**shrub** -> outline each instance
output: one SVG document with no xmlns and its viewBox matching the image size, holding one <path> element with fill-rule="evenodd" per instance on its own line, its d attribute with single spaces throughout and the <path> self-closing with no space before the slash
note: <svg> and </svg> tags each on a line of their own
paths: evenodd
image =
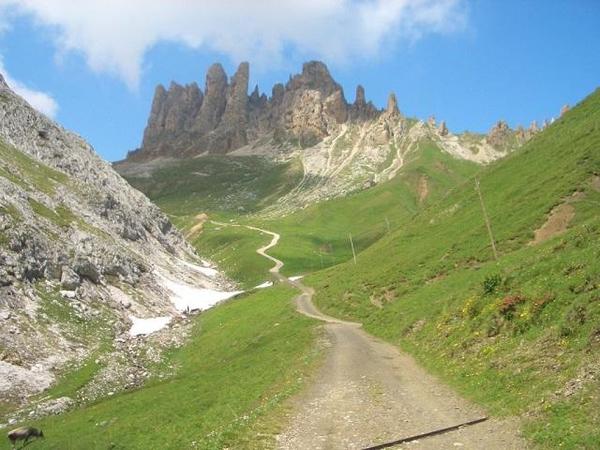
<svg viewBox="0 0 600 450">
<path fill-rule="evenodd" d="M 502 278 L 498 274 L 494 274 L 486 277 L 483 281 L 482 284 L 484 295 L 488 295 L 494 293 L 502 282 Z"/>
</svg>

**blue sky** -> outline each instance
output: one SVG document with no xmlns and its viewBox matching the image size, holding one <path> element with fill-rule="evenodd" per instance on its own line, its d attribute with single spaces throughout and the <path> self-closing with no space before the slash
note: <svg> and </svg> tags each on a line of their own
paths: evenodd
<svg viewBox="0 0 600 450">
<path fill-rule="evenodd" d="M 162 9 L 170 2 L 133 0 L 127 2 L 91 0 L 78 6 L 68 0 L 0 0 L 0 69 L 9 81 L 50 111 L 60 123 L 87 138 L 104 158 L 115 161 L 139 145 L 157 83 L 197 81 L 202 88 L 207 67 L 218 60 L 231 75 L 241 60 L 250 60 L 252 84 L 269 93 L 273 84 L 300 70 L 303 60 L 320 59 L 327 63 L 335 79 L 343 85 L 347 99 L 353 102 L 355 87 L 360 82 L 375 105 L 384 106 L 389 92 L 394 90 L 403 113 L 425 119 L 431 114 L 446 121 L 451 131 L 487 131 L 498 118 L 506 120 L 513 126 L 556 116 L 564 103 L 575 104 L 600 85 L 600 2 L 596 0 L 559 1 L 363 0 L 319 0 L 264 2 L 173 1 L 169 10 Z"/>
</svg>

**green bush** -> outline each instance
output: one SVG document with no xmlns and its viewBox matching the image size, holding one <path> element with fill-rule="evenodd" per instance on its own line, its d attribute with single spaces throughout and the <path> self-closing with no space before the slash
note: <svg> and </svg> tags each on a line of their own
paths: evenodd
<svg viewBox="0 0 600 450">
<path fill-rule="evenodd" d="M 483 281 L 482 284 L 484 295 L 492 294 L 496 292 L 502 281 L 501 275 L 495 274 L 486 277 Z"/>
</svg>

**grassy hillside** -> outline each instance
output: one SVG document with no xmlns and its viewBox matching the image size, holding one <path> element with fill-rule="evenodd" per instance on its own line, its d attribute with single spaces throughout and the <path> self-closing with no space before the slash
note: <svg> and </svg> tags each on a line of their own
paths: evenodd
<svg viewBox="0 0 600 450">
<path fill-rule="evenodd" d="M 456 159 L 438 149 L 436 145 L 428 141 L 423 141 L 419 150 L 409 155 L 407 163 L 393 180 L 343 198 L 317 204 L 285 217 L 267 220 L 260 218 L 260 210 L 295 187 L 301 179 L 301 168 L 298 161 L 285 164 L 274 164 L 261 157 L 227 157 L 207 156 L 177 163 L 155 171 L 151 177 L 126 177 L 131 184 L 144 192 L 166 212 L 180 229 L 189 230 L 197 223 L 198 212 L 208 213 L 209 220 L 204 223 L 203 232 L 192 235 L 192 242 L 201 254 L 217 263 L 228 275 L 237 280 L 245 287 L 251 287 L 263 281 L 269 262 L 255 253 L 255 249 L 270 238 L 242 228 L 225 227 L 211 223 L 210 219 L 262 226 L 280 233 L 283 237 L 278 247 L 272 251 L 273 255 L 287 261 L 283 271 L 290 275 L 318 270 L 353 258 L 348 235 L 352 233 L 356 251 L 360 252 L 428 205 L 433 203 L 478 170 L 479 166 L 470 162 Z"/>
<path fill-rule="evenodd" d="M 251 288 L 269 279 L 268 270 L 273 266 L 272 262 L 256 253 L 257 249 L 269 243 L 273 237 L 242 227 L 233 227 L 207 222 L 203 228 L 203 232 L 192 239 L 192 243 L 202 254 L 218 264 L 220 270 L 225 271 L 230 277 L 238 282 L 245 288 Z"/>
<path fill-rule="evenodd" d="M 478 170 L 479 166 L 473 163 L 457 159 L 439 150 L 435 144 L 424 140 L 418 151 L 412 153 L 398 175 L 390 181 L 346 197 L 317 204 L 283 218 L 262 222 L 261 226 L 280 233 L 282 237 L 279 245 L 271 251 L 272 255 L 285 261 L 284 272 L 290 275 L 307 271 L 315 271 L 353 258 L 348 234 L 351 233 L 356 252 L 364 250 L 389 232 L 401 226 L 421 210 L 434 203 Z"/>
<path fill-rule="evenodd" d="M 280 233 L 282 238 L 278 246 L 270 252 L 286 262 L 282 272 L 291 275 L 318 270 L 335 265 L 352 258 L 349 236 L 351 232 L 356 252 L 360 252 L 413 216 L 420 210 L 440 199 L 477 170 L 479 166 L 469 162 L 456 159 L 441 151 L 432 143 L 424 142 L 419 150 L 413 154 L 398 176 L 390 181 L 346 197 L 317 204 L 282 218 L 261 219 L 259 215 L 233 217 L 236 223 L 257 225 Z M 195 236 L 193 242 L 197 249 L 213 260 L 233 278 L 250 287 L 264 281 L 264 269 L 268 267 L 268 261 L 256 254 L 255 249 L 270 238 L 242 228 L 225 227 L 206 222 L 202 233 Z M 188 230 L 196 221 L 188 216 L 177 221 L 177 225 Z"/>
<path fill-rule="evenodd" d="M 206 155 L 202 157 L 170 163 L 153 171 L 151 176 L 133 176 L 125 175 L 130 184 L 145 194 L 171 216 L 194 216 L 202 212 L 211 212 L 223 217 L 254 212 L 293 188 L 302 179 L 302 168 L 297 161 L 281 164 L 274 163 L 269 159 L 257 156 L 237 157 L 230 156 L 226 157 Z M 118 164 L 114 169 L 119 170 Z"/>
<path fill-rule="evenodd" d="M 547 448 L 596 448 L 600 438 L 600 414 L 597 407 L 600 393 L 598 346 L 600 342 L 600 214 L 600 181 L 600 92 L 596 92 L 516 153 L 484 170 L 478 176 L 500 255 L 499 262 L 494 261 L 473 178 L 358 255 L 358 264 L 346 263 L 310 276 L 307 282 L 317 288 L 317 304 L 328 313 L 363 322 L 367 330 L 400 345 L 467 395 L 488 406 L 494 414 L 526 414 L 526 431 L 533 440 Z M 529 245 L 536 229 L 543 225 L 554 208 L 564 203 L 576 213 L 567 232 L 538 245 Z"/>
<path fill-rule="evenodd" d="M 109 448 L 113 449 L 186 448 L 217 449 L 226 448 L 264 448 L 269 446 L 282 421 L 282 401 L 298 389 L 306 371 L 315 360 L 313 343 L 316 323 L 295 313 L 290 300 L 295 291 L 289 288 L 278 286 L 218 306 L 197 317 L 191 339 L 185 346 L 172 352 L 165 363 L 176 368 L 176 374 L 170 379 L 154 379 L 143 388 L 104 399 L 90 406 L 56 417 L 50 417 L 34 424 L 44 430 L 46 439 L 32 445 L 41 449 Z M 0 441 L 3 448 L 9 448 L 8 441 Z"/>
</svg>

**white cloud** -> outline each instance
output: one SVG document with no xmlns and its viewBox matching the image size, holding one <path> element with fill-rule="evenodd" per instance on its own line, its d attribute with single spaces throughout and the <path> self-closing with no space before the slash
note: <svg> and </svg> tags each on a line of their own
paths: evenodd
<svg viewBox="0 0 600 450">
<path fill-rule="evenodd" d="M 411 41 L 429 33 L 451 32 L 464 26 L 465 16 L 463 0 L 173 0 L 0 0 L 0 9 L 32 17 L 37 24 L 51 29 L 59 53 L 80 52 L 93 70 L 120 76 L 132 89 L 138 85 L 145 52 L 160 41 L 178 42 L 193 48 L 203 48 L 227 54 L 233 61 L 248 60 L 267 66 L 280 63 L 289 52 L 300 56 L 309 55 L 337 62 L 350 61 L 354 58 L 378 56 L 403 39 Z"/>
<path fill-rule="evenodd" d="M 11 77 L 9 73 L 5 69 L 2 59 L 0 57 L 0 73 L 10 88 L 16 93 L 22 97 L 33 107 L 44 114 L 50 117 L 55 117 L 58 110 L 58 105 L 55 99 L 49 94 L 45 92 L 35 90 L 28 87 L 21 82 Z"/>
</svg>

